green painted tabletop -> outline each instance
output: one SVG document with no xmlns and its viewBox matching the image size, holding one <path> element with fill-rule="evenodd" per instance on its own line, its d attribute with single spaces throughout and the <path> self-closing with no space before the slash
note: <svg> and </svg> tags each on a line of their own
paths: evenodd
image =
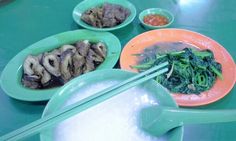
<svg viewBox="0 0 236 141">
<path fill-rule="evenodd" d="M 79 0 L 72 0 L 68 1 L 64 0 L 31 0 L 0 0 L 0 73 L 11 58 L 29 45 L 48 36 L 62 32 L 81 28 L 72 20 L 72 11 L 75 5 L 81 1 Z M 236 58 L 236 47 L 235 43 L 236 31 L 236 0 L 151 0 L 146 1 L 140 0 L 130 0 L 136 6 L 138 14 L 145 9 L 154 7 L 165 8 L 173 12 L 175 16 L 175 20 L 172 27 L 177 28 L 183 28 L 198 32 L 210 37 L 217 41 L 225 47 L 233 57 L 234 61 Z M 0 88 L 0 136 L 20 127 L 41 117 L 42 112 L 47 102 L 42 102 L 34 103 L 18 101 L 10 98 Z M 185 126 L 184 141 L 232 141 L 236 140 L 236 122 L 231 123 Z M 122 46 L 123 46 L 133 37 L 145 31 L 140 25 L 138 18 L 136 18 L 131 24 L 126 27 L 116 31 L 111 31 L 120 39 Z M 196 107 L 202 109 L 236 109 L 236 87 L 234 87 L 230 93 L 221 100 L 212 104 L 206 106 Z M 37 135 L 28 139 L 26 140 L 39 140 Z"/>
</svg>

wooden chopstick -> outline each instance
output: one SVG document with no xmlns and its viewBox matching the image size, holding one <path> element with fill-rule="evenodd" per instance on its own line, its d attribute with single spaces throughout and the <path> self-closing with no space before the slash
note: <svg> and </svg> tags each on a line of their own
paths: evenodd
<svg viewBox="0 0 236 141">
<path fill-rule="evenodd" d="M 162 68 L 168 65 L 167 61 L 146 71 L 136 75 L 118 84 L 119 85 L 112 86 L 95 94 L 80 101 L 70 105 L 61 110 L 57 111 L 31 123 L 5 135 L 0 138 L 0 141 L 4 141 L 6 140 L 13 141 L 21 139 L 27 136 L 35 134 L 46 127 L 48 127 L 66 119 L 72 116 L 93 106 L 104 101 L 104 99 L 107 99 L 112 97 L 130 88 L 142 83 L 155 77 L 168 71 L 168 68 Z"/>
</svg>

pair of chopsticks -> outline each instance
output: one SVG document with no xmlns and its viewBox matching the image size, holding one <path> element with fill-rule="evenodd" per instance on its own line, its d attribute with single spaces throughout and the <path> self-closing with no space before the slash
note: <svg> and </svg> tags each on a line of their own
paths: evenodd
<svg viewBox="0 0 236 141">
<path fill-rule="evenodd" d="M 136 75 L 118 84 L 119 85 L 112 86 L 95 94 L 80 101 L 70 105 L 61 110 L 55 111 L 55 112 L 44 117 L 18 129 L 5 135 L 1 137 L 0 136 L 0 141 L 13 141 L 18 140 L 37 133 L 43 129 L 47 127 L 49 127 L 64 120 L 85 110 L 93 106 L 102 102 L 107 99 L 112 97 L 128 89 L 144 82 L 164 73 L 168 71 L 167 64 L 168 66 L 168 62 L 165 62 L 146 71 Z"/>
</svg>

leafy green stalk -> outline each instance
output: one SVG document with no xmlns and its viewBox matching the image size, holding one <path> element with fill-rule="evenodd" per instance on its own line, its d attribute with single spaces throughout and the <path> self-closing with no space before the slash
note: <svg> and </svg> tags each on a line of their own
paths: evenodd
<svg viewBox="0 0 236 141">
<path fill-rule="evenodd" d="M 217 74 L 218 77 L 222 80 L 223 80 L 223 75 L 220 73 L 222 72 L 220 72 L 213 66 L 210 67 L 215 74 Z"/>
<path fill-rule="evenodd" d="M 193 51 L 193 53 L 194 55 L 202 58 L 206 57 L 210 57 L 213 56 L 212 52 L 205 50 L 207 51 Z"/>
</svg>

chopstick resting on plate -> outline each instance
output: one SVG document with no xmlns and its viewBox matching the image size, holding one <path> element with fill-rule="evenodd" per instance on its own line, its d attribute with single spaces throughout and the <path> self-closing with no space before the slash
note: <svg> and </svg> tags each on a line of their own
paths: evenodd
<svg viewBox="0 0 236 141">
<path fill-rule="evenodd" d="M 126 90 L 135 86 L 151 79 L 168 71 L 167 64 L 168 66 L 168 62 L 165 62 L 146 71 L 138 74 L 114 86 L 112 86 L 106 89 L 92 95 L 82 100 L 68 106 L 61 110 L 55 112 L 44 117 L 18 129 L 5 135 L 1 137 L 0 136 L 0 141 L 6 141 L 4 140 L 13 141 L 18 140 L 30 135 L 36 134 L 37 133 L 43 129 L 47 127 L 49 127 L 64 120 L 85 110 L 93 106 L 102 102 L 106 99 L 108 99 Z"/>
</svg>

